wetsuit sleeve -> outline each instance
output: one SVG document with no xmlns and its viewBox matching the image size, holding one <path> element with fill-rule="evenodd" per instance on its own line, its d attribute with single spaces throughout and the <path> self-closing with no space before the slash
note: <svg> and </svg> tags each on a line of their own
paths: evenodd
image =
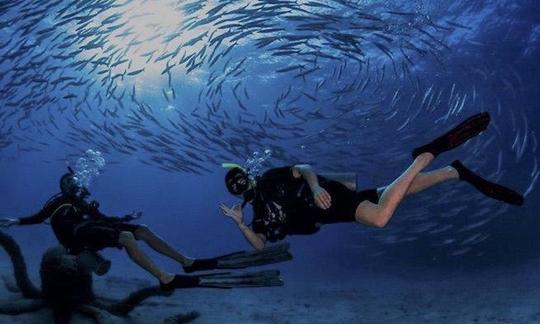
<svg viewBox="0 0 540 324">
<path fill-rule="evenodd" d="M 110 222 L 125 222 L 129 221 L 128 217 L 127 216 L 121 217 L 116 217 L 108 216 L 100 212 L 100 211 L 96 209 L 92 213 L 93 218 L 96 219 L 105 221 Z"/>
<path fill-rule="evenodd" d="M 25 217 L 19 218 L 19 225 L 25 225 L 38 224 L 42 223 L 48 218 L 49 218 L 57 207 L 57 204 L 49 204 L 43 208 L 37 213 L 33 215 Z"/>
</svg>

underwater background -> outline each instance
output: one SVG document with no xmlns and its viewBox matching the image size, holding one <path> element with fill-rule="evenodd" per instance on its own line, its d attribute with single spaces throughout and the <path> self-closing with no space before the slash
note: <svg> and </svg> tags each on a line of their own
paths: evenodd
<svg viewBox="0 0 540 324">
<path fill-rule="evenodd" d="M 238 202 L 225 190 L 223 162 L 246 164 L 246 160 L 266 156 L 259 169 L 309 162 L 318 172 L 356 172 L 361 190 L 388 184 L 412 163 L 411 149 L 432 139 L 474 113 L 489 111 L 493 120 L 487 130 L 460 147 L 437 158 L 428 169 L 445 166 L 456 158 L 486 178 L 508 186 L 525 195 L 525 204 L 518 208 L 487 198 L 466 184 L 451 180 L 405 200 L 384 230 L 353 224 L 326 225 L 314 236 L 288 236 L 294 260 L 264 268 L 281 269 L 284 287 L 237 290 L 181 289 L 171 297 L 155 297 L 132 313 L 129 319 L 115 318 L 115 322 L 160 323 L 179 313 L 200 312 L 197 323 L 540 323 L 539 228 L 538 153 L 540 69 L 540 6 L 536 0 L 466 1 L 202 1 L 134 0 L 48 1 L 0 0 L 0 217 L 22 217 L 37 212 L 58 189 L 58 181 L 68 166 L 76 167 L 79 160 L 99 153 L 105 166 L 92 176 L 89 189 L 105 214 L 119 216 L 138 210 L 145 215 L 139 220 L 188 256 L 202 258 L 250 248 L 232 221 L 221 214 L 218 205 Z M 102 254 L 114 264 L 106 276 L 93 278 L 99 294 L 122 297 L 139 285 L 153 285 L 153 278 L 133 264 L 121 250 L 107 249 Z M 48 224 L 1 229 L 19 242 L 32 279 L 39 283 L 39 262 L 45 249 L 58 243 Z M 1 323 L 45 323 L 53 321 L 49 310 L 14 316 L 0 315 Z M 168 271 L 180 273 L 182 267 L 146 249 L 151 257 Z M 6 254 L 0 253 L 1 275 L 11 276 L 11 264 Z M 0 297 L 2 302 L 16 298 L 2 287 Z M 72 322 L 90 322 L 79 315 Z"/>
</svg>

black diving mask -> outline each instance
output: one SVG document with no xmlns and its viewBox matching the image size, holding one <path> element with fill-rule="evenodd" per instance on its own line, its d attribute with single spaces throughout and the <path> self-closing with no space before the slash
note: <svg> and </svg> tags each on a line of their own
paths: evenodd
<svg viewBox="0 0 540 324">
<path fill-rule="evenodd" d="M 90 193 L 86 187 L 80 185 L 74 171 L 71 167 L 68 167 L 68 172 L 61 177 L 60 182 L 60 186 L 61 192 L 65 195 L 79 198 L 80 199 L 84 199 L 90 195 Z"/>
<path fill-rule="evenodd" d="M 248 177 L 243 174 L 236 174 L 233 178 L 229 180 L 228 186 L 229 186 L 231 192 L 235 194 L 240 194 L 244 192 L 249 189 L 249 181 Z"/>
</svg>

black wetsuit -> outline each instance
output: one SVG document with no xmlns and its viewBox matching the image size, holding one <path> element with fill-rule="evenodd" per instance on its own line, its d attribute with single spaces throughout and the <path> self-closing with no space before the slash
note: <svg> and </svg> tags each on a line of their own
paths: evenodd
<svg viewBox="0 0 540 324">
<path fill-rule="evenodd" d="M 292 172 L 292 167 L 288 166 L 267 170 L 257 181 L 255 198 L 252 202 L 254 214 L 252 228 L 254 232 L 262 234 L 272 242 L 283 239 L 288 234 L 312 234 L 318 232 L 320 224 L 355 222 L 355 212 L 359 204 L 364 200 L 368 200 L 374 203 L 378 203 L 377 189 L 371 189 L 358 192 L 349 189 L 341 183 L 318 176 L 319 185 L 331 195 L 331 207 L 325 210 L 316 206 L 311 190 L 307 182 L 301 177 L 295 178 Z"/>
<path fill-rule="evenodd" d="M 134 233 L 140 226 L 126 223 L 128 217 L 108 217 L 103 214 L 84 200 L 76 197 L 72 197 L 60 194 L 54 197 L 37 213 L 28 217 L 24 217 L 19 219 L 21 225 L 37 224 L 41 223 L 50 218 L 50 223 L 57 238 L 62 245 L 72 253 L 77 253 L 85 249 L 96 251 L 100 250 L 106 247 L 116 247 L 120 248 L 118 241 L 120 232 L 127 231 Z"/>
</svg>

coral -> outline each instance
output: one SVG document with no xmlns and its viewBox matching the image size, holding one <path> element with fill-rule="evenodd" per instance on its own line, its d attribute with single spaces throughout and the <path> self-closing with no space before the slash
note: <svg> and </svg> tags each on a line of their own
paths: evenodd
<svg viewBox="0 0 540 324">
<path fill-rule="evenodd" d="M 0 230 L 0 244 L 8 254 L 13 264 L 14 283 L 5 277 L 3 277 L 7 289 L 11 292 L 21 294 L 23 298 L 7 302 L 0 303 L 0 314 L 14 315 L 37 311 L 46 307 L 53 309 L 54 320 L 56 324 L 65 324 L 69 323 L 73 312 L 77 312 L 93 319 L 97 324 L 114 323 L 113 315 L 125 317 L 136 307 L 149 297 L 169 295 L 173 292 L 164 292 L 158 286 L 139 289 L 120 301 L 96 296 L 93 291 L 92 286 L 93 282 L 91 272 L 76 261 L 75 257 L 71 255 L 62 247 L 54 247 L 47 250 L 42 257 L 40 268 L 41 290 L 34 286 L 28 276 L 26 265 L 19 246 L 12 237 Z M 198 313 L 191 312 L 185 319 L 179 317 L 175 323 L 185 323 L 180 320 L 191 320 L 198 317 Z"/>
</svg>

